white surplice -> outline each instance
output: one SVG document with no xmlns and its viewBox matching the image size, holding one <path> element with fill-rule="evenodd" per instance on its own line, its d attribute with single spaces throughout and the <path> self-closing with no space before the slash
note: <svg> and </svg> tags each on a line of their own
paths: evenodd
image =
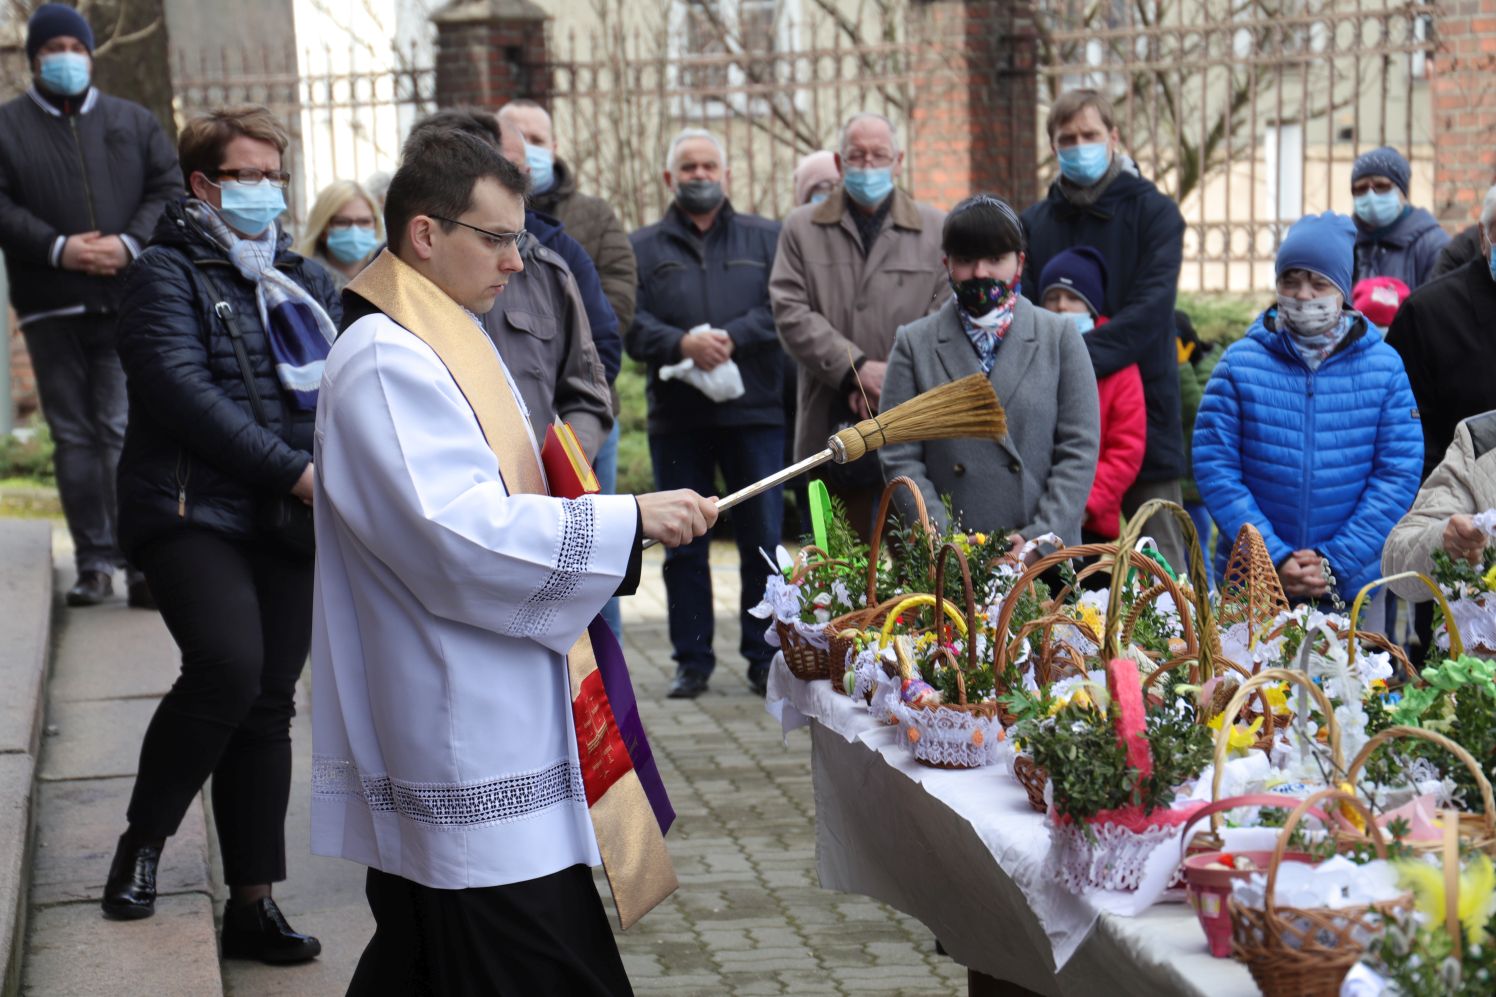
<svg viewBox="0 0 1496 997">
<path fill-rule="evenodd" d="M 459 389 L 432 349 L 380 313 L 351 324 L 331 349 L 322 383 L 315 438 L 317 555 L 313 636 L 313 853 L 343 857 L 439 889 L 482 887 L 534 879 L 580 863 L 600 863 L 579 768 L 565 653 L 623 580 L 636 537 L 636 504 L 631 496 L 595 496 L 574 501 L 506 492 L 493 452 Z"/>
</svg>

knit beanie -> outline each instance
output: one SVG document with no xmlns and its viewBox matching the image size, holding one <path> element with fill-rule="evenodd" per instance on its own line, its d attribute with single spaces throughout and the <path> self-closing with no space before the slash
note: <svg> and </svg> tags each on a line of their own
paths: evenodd
<svg viewBox="0 0 1496 997">
<path fill-rule="evenodd" d="M 823 150 L 808 154 L 800 160 L 792 175 L 796 206 L 808 203 L 811 189 L 825 181 L 837 182 L 841 178 L 836 166 L 835 154 L 829 151 Z"/>
<path fill-rule="evenodd" d="M 76 38 L 92 53 L 95 46 L 93 34 L 86 20 L 74 8 L 57 3 L 48 3 L 38 7 L 28 22 L 26 49 L 28 62 L 33 61 L 41 47 L 57 37 L 68 36 Z"/>
<path fill-rule="evenodd" d="M 1390 277 L 1377 277 L 1360 280 L 1354 287 L 1352 298 L 1353 307 L 1379 328 L 1387 330 L 1401 305 L 1411 293 L 1407 285 L 1400 280 Z"/>
<path fill-rule="evenodd" d="M 1349 217 L 1331 212 L 1303 217 L 1290 228 L 1277 251 L 1275 275 L 1280 277 L 1289 270 L 1301 269 L 1322 275 L 1334 283 L 1347 302 L 1351 300 L 1356 228 Z"/>
<path fill-rule="evenodd" d="M 1392 180 L 1406 198 L 1408 194 L 1411 174 L 1410 165 L 1405 157 L 1393 147 L 1384 146 L 1362 154 L 1354 162 L 1351 178 L 1352 185 L 1366 176 L 1384 176 Z"/>
<path fill-rule="evenodd" d="M 1105 302 L 1107 275 L 1107 268 L 1103 255 L 1097 250 L 1088 246 L 1080 246 L 1058 253 L 1041 271 L 1039 300 L 1042 302 L 1050 289 L 1061 288 L 1081 298 L 1090 308 L 1093 315 L 1100 315 Z"/>
</svg>

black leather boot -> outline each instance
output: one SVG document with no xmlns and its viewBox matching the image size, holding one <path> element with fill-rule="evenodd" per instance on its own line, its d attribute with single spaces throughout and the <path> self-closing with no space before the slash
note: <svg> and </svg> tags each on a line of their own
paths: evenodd
<svg viewBox="0 0 1496 997">
<path fill-rule="evenodd" d="M 112 919 L 131 920 L 149 917 L 154 913 L 157 873 L 162 847 L 160 842 L 137 842 L 128 833 L 120 837 L 107 880 L 101 904 L 104 914 Z"/>
<path fill-rule="evenodd" d="M 299 933 L 293 930 L 271 897 L 264 897 L 247 904 L 226 904 L 221 938 L 223 958 L 253 959 L 273 964 L 295 963 L 310 960 L 320 954 L 321 946 L 317 938 Z"/>
</svg>

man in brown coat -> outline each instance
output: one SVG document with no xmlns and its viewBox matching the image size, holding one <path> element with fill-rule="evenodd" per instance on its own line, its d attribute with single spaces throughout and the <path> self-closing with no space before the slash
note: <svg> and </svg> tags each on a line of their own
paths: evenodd
<svg viewBox="0 0 1496 997">
<path fill-rule="evenodd" d="M 894 185 L 904 161 L 892 123 L 880 115 L 863 113 L 853 116 L 843 129 L 836 159 L 843 185 L 821 203 L 797 207 L 784 222 L 770 282 L 770 295 L 779 336 L 799 367 L 796 453 L 800 459 L 822 449 L 831 433 L 877 409 L 895 329 L 936 310 L 950 293 L 940 247 L 943 212 L 918 202 Z M 829 490 L 846 502 L 853 525 L 865 534 L 870 530 L 873 506 L 882 483 L 876 460 L 834 469 L 825 475 Z"/>
</svg>

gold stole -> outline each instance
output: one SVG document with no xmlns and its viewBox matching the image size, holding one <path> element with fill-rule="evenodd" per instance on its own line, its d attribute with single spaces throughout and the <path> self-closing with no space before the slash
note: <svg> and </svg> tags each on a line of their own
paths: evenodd
<svg viewBox="0 0 1496 997">
<path fill-rule="evenodd" d="M 574 726 L 591 820 L 622 928 L 626 929 L 679 887 L 664 838 L 622 740 L 605 693 L 590 639 L 585 630 L 567 653 Z M 435 285 L 386 249 L 346 287 L 428 345 L 444 364 L 475 415 L 478 424 L 498 460 L 505 487 L 510 494 L 550 494 L 532 445 L 532 430 L 512 392 L 494 347 L 467 312 Z"/>
</svg>

